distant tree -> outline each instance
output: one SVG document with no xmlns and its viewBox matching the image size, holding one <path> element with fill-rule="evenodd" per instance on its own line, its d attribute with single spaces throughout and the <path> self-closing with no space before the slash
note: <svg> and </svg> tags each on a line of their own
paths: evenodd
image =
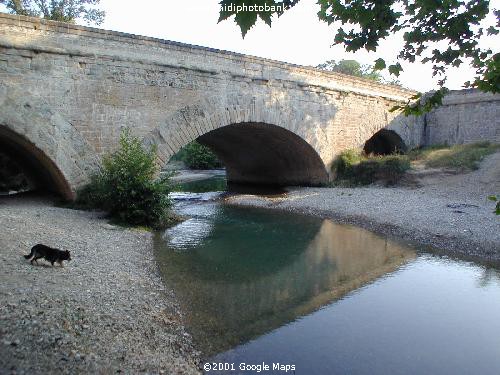
<svg viewBox="0 0 500 375">
<path fill-rule="evenodd" d="M 104 20 L 105 12 L 96 8 L 101 0 L 0 0 L 0 4 L 4 5 L 10 13 L 15 14 L 38 17 L 58 21 L 73 23 L 78 19 L 82 18 L 88 24 L 100 25 Z"/>
<path fill-rule="evenodd" d="M 382 82 L 382 77 L 379 72 L 374 70 L 372 65 L 361 64 L 355 60 L 344 60 L 346 59 L 338 61 L 334 60 L 330 60 L 324 63 L 315 66 L 319 69 L 360 77 L 370 79 L 378 82 Z"/>
<path fill-rule="evenodd" d="M 183 147 L 184 155 L 183 161 L 187 164 L 188 168 L 193 169 L 213 169 L 222 167 L 221 163 L 215 154 L 208 147 L 203 145 L 196 141 L 194 141 Z"/>
<path fill-rule="evenodd" d="M 404 40 L 401 50 L 389 66 L 381 57 L 375 61 L 375 70 L 387 69 L 391 75 L 398 77 L 403 69 L 400 62 L 414 62 L 419 56 L 422 62 L 432 64 L 433 75 L 439 77 L 439 89 L 429 96 L 416 95 L 403 109 L 405 114 L 420 114 L 441 103 L 443 97 L 446 92 L 446 68 L 450 66 L 457 67 L 464 63 L 471 64 L 477 72 L 473 82 L 466 82 L 465 87 L 477 87 L 484 92 L 500 93 L 500 52 L 480 47 L 479 40 L 484 35 L 498 35 L 500 25 L 500 10 L 493 8 L 488 0 L 318 0 L 318 18 L 329 24 L 337 23 L 342 25 L 336 29 L 334 43 L 343 45 L 348 52 L 354 52 L 364 48 L 369 51 L 376 51 L 380 41 L 396 33 L 401 32 Z M 271 27 L 273 15 L 280 16 L 301 0 L 221 0 L 219 22 L 235 15 L 234 21 L 240 26 L 243 37 L 260 18 Z M 490 12 L 494 21 L 485 25 Z"/>
</svg>

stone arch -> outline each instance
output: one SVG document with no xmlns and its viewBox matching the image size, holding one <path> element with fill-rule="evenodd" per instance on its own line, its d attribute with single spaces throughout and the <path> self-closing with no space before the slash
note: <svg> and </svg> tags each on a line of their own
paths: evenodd
<svg viewBox="0 0 500 375">
<path fill-rule="evenodd" d="M 402 138 L 393 130 L 382 129 L 377 132 L 369 139 L 365 143 L 363 150 L 366 154 L 385 155 L 396 153 L 403 153 L 407 151 L 407 147 L 404 142 Z"/>
<path fill-rule="evenodd" d="M 71 187 L 61 171 L 53 161 L 42 151 L 26 138 L 15 133 L 5 126 L 0 126 L 0 149 L 14 160 L 22 169 L 30 181 L 30 186 L 39 189 L 41 188 L 59 194 L 68 199 L 72 198 Z"/>
<path fill-rule="evenodd" d="M 20 158 L 22 163 L 37 174 L 48 190 L 52 190 L 68 200 L 74 199 L 78 188 L 87 182 L 91 172 L 98 168 L 99 162 L 95 152 L 76 129 L 60 115 L 52 110 L 39 99 L 32 96 L 16 87 L 1 83 L 0 88 L 0 143 L 9 152 Z"/>
<path fill-rule="evenodd" d="M 272 104 L 253 99 L 248 102 L 233 104 L 206 101 L 198 104 L 184 107 L 173 114 L 144 138 L 144 143 L 150 145 L 156 144 L 158 148 L 159 163 L 163 164 L 189 142 L 197 139 L 211 148 L 226 164 L 229 182 L 286 185 L 319 185 L 328 182 L 328 174 L 323 161 L 310 139 L 305 134 L 298 131 L 301 118 L 293 113 L 293 108 L 285 112 L 277 102 Z M 264 149 L 268 150 L 267 157 L 263 156 L 251 158 L 247 157 L 250 152 L 259 153 Z M 290 177 L 285 178 L 286 168 Z M 282 171 L 281 175 L 276 173 Z"/>
<path fill-rule="evenodd" d="M 250 184 L 287 186 L 294 185 L 320 185 L 328 181 L 328 176 L 321 158 L 311 146 L 296 134 L 279 126 L 262 123 L 238 123 L 222 127 L 207 133 L 198 138 L 201 143 L 211 148 L 218 156 L 226 167 L 228 181 L 235 183 Z"/>
</svg>

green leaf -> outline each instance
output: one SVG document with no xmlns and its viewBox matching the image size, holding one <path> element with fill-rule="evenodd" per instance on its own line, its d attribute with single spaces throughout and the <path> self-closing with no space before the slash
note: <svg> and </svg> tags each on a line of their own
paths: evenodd
<svg viewBox="0 0 500 375">
<path fill-rule="evenodd" d="M 245 37 L 247 33 L 255 24 L 257 20 L 257 14 L 252 12 L 240 12 L 236 14 L 235 19 L 240 27 L 243 39 Z"/>
<path fill-rule="evenodd" d="M 487 30 L 487 34 L 490 35 L 495 35 L 499 34 L 499 30 L 493 26 L 490 26 Z"/>
<path fill-rule="evenodd" d="M 235 16 L 234 20 L 241 30 L 242 35 L 244 38 L 247 33 L 256 23 L 259 18 L 263 20 L 267 25 L 271 26 L 273 15 L 281 16 L 284 12 L 286 10 L 298 3 L 298 0 L 287 0 L 283 1 L 269 0 L 223 0 L 219 2 L 220 7 L 219 18 L 218 22 L 229 19 L 233 15 Z"/>
<path fill-rule="evenodd" d="M 384 59 L 380 58 L 375 61 L 374 70 L 382 70 L 386 68 L 386 64 Z"/>
<path fill-rule="evenodd" d="M 400 73 L 403 69 L 399 62 L 395 64 L 391 65 L 388 67 L 389 73 L 396 76 L 399 77 Z"/>
</svg>

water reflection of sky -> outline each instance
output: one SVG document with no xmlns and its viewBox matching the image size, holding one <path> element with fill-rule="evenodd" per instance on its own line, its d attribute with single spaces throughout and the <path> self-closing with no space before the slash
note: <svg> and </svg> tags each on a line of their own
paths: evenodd
<svg viewBox="0 0 500 375">
<path fill-rule="evenodd" d="M 500 374 L 500 292 L 498 283 L 478 287 L 477 280 L 483 279 L 484 269 L 467 263 L 448 261 L 427 256 L 423 256 L 399 270 L 390 277 L 381 279 L 334 303 L 328 305 L 316 312 L 215 357 L 213 361 L 284 363 L 296 364 L 296 374 L 487 374 Z"/>
<path fill-rule="evenodd" d="M 201 245 L 204 239 L 208 237 L 213 229 L 214 223 L 214 217 L 216 217 L 221 206 L 213 201 L 222 194 L 217 192 L 201 193 L 186 193 L 180 192 L 178 193 L 171 193 L 171 197 L 175 203 L 174 208 L 176 213 L 187 219 L 168 229 L 164 232 L 162 237 L 170 248 L 179 251 L 183 251 L 191 249 Z"/>
<path fill-rule="evenodd" d="M 197 218 L 191 218 L 165 231 L 164 238 L 169 247 L 178 251 L 187 250 L 200 245 L 204 239 L 210 235 L 213 225 L 209 220 Z"/>
</svg>

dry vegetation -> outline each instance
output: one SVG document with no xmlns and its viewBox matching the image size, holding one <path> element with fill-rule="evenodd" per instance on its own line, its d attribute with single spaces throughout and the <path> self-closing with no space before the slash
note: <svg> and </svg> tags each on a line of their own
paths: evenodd
<svg viewBox="0 0 500 375">
<path fill-rule="evenodd" d="M 466 171 L 478 169 L 480 162 L 488 155 L 500 150 L 500 145 L 494 144 L 487 142 L 480 142 L 462 145 L 448 146 L 444 145 L 427 147 L 410 151 L 408 155 L 414 164 L 420 163 L 429 168 L 442 168 L 451 169 L 457 171 Z"/>
<path fill-rule="evenodd" d="M 480 142 L 470 144 L 450 146 L 443 145 L 433 146 L 411 150 L 408 154 L 376 155 L 366 155 L 360 150 L 349 150 L 342 152 L 332 167 L 336 177 L 334 184 L 336 186 L 352 187 L 379 183 L 388 186 L 397 184 L 412 168 L 438 168 L 456 172 L 465 172 L 478 169 L 479 163 L 488 155 L 500 150 L 500 145 L 492 144 L 488 142 Z"/>
</svg>

